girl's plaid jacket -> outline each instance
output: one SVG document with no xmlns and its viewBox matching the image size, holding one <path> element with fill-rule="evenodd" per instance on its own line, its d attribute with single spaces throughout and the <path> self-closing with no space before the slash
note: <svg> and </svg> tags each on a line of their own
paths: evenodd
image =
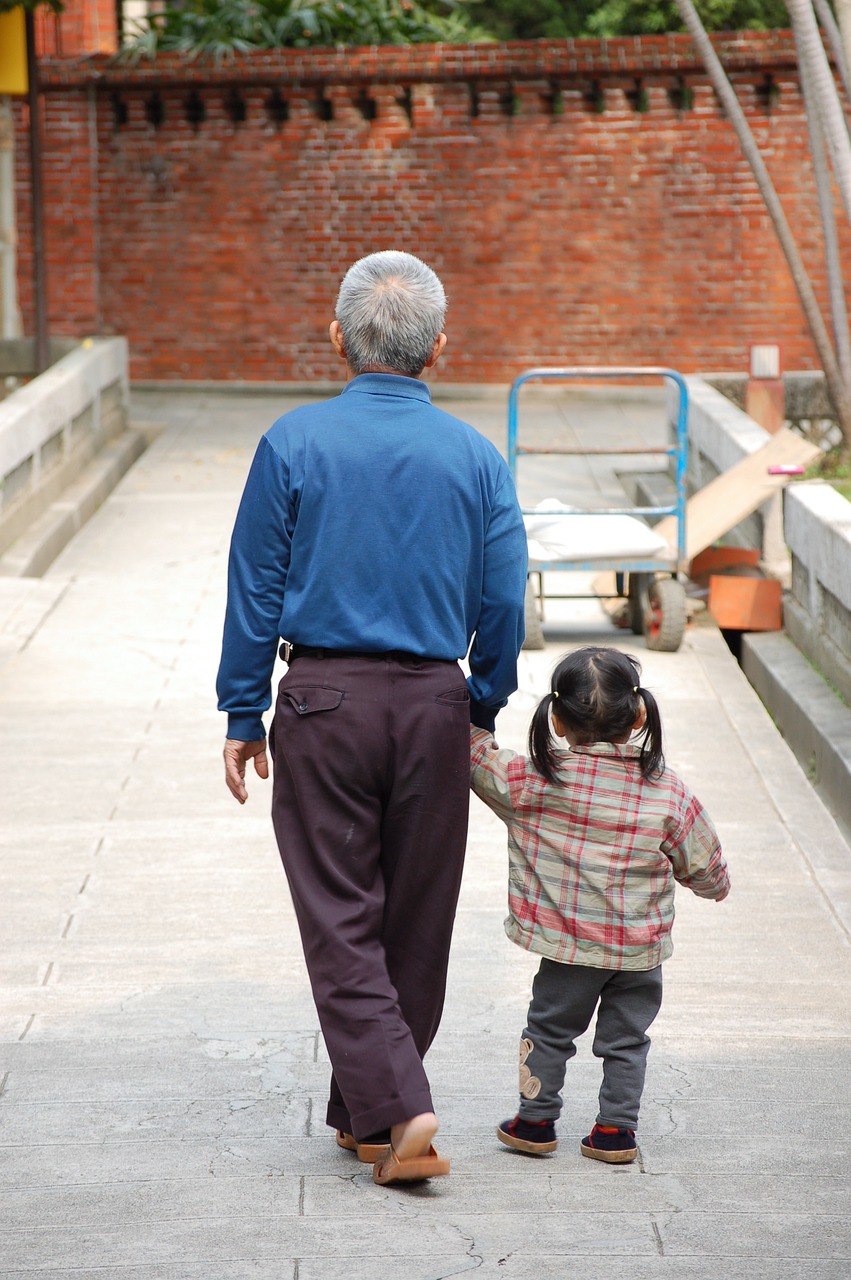
<svg viewBox="0 0 851 1280">
<path fill-rule="evenodd" d="M 671 955 L 675 880 L 702 897 L 721 900 L 729 893 L 728 871 L 713 824 L 698 800 L 669 768 L 652 784 L 641 777 L 638 745 L 600 742 L 562 752 L 558 787 L 546 781 L 527 758 L 497 745 L 489 731 L 471 729 L 471 789 L 507 824 L 509 856 L 509 914 L 504 927 L 512 942 L 555 961 L 608 969 L 649 970 Z"/>
</svg>

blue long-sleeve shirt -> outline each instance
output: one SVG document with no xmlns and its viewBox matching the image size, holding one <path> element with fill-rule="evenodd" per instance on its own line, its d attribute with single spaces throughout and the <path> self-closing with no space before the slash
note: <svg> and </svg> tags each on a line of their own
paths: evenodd
<svg viewBox="0 0 851 1280">
<path fill-rule="evenodd" d="M 455 660 L 469 652 L 472 721 L 492 729 L 496 713 L 516 687 L 516 660 L 524 635 L 524 598 L 527 563 L 526 536 L 510 473 L 498 450 L 473 428 L 433 406 L 428 388 L 417 379 L 385 374 L 364 374 L 347 383 L 340 397 L 296 409 L 280 418 L 261 439 L 245 486 L 232 537 L 222 655 L 218 678 L 219 709 L 228 713 L 228 736 L 246 742 L 264 737 L 262 714 L 271 704 L 270 684 L 279 637 L 304 645 L 367 652 L 398 650 L 434 659 Z"/>
</svg>

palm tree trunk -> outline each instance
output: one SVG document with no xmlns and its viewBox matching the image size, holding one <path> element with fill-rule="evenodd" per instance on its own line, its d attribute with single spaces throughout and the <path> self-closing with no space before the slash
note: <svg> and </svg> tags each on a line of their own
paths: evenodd
<svg viewBox="0 0 851 1280">
<path fill-rule="evenodd" d="M 841 108 L 833 74 L 826 55 L 810 0 L 786 0 L 787 9 L 795 31 L 800 63 L 806 62 L 823 130 L 830 152 L 834 174 L 848 219 L 851 224 L 851 141 Z"/>
<path fill-rule="evenodd" d="M 814 0 L 814 7 L 818 21 L 826 33 L 842 82 L 848 105 L 851 105 L 851 73 L 849 69 L 851 53 L 851 48 L 847 49 L 828 0 Z M 838 0 L 846 6 L 849 16 L 849 39 L 851 39 L 851 0 Z"/>
<path fill-rule="evenodd" d="M 821 363 L 846 446 L 851 449 L 851 396 L 846 388 L 809 278 L 800 256 L 781 203 L 738 100 L 691 0 L 676 0 L 677 7 L 698 51 L 704 62 L 714 87 L 733 126 L 764 201 L 791 273 L 808 326 Z"/>
<path fill-rule="evenodd" d="M 849 339 L 848 320 L 833 201 L 832 185 L 825 149 L 825 141 L 815 101 L 809 65 L 799 52 L 799 71 L 809 133 L 811 154 L 823 231 L 833 330 L 839 368 L 846 387 L 851 388 L 851 343 Z M 796 18 L 792 14 L 793 28 L 797 45 L 799 34 Z"/>
<path fill-rule="evenodd" d="M 835 4 L 838 22 L 845 58 L 846 67 L 851 68 L 851 0 L 835 0 Z"/>
</svg>

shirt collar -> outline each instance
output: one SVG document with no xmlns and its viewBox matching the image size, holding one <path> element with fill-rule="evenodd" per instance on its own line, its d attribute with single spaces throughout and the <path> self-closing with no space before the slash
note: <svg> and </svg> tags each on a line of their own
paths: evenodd
<svg viewBox="0 0 851 1280">
<path fill-rule="evenodd" d="M 580 744 L 570 749 L 570 754 L 585 754 L 601 756 L 638 758 L 642 749 L 638 743 L 630 742 L 619 744 L 602 741 L 587 744 Z"/>
<path fill-rule="evenodd" d="M 421 380 L 402 375 L 378 373 L 364 373 L 344 385 L 342 394 L 353 393 L 361 393 L 418 399 L 430 404 L 431 394 L 429 389 Z"/>
</svg>

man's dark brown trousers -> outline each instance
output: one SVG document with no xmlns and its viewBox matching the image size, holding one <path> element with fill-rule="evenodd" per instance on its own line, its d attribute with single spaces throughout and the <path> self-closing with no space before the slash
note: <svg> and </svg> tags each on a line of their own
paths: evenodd
<svg viewBox="0 0 851 1280">
<path fill-rule="evenodd" d="M 327 1123 L 362 1139 L 434 1107 L 422 1059 L 436 1033 L 442 1012 L 451 937 L 466 844 L 469 788 L 469 704 L 465 680 L 457 663 L 395 656 L 297 657 L 280 683 L 271 740 L 274 768 L 273 823 L 294 903 L 319 1019 L 333 1069 Z"/>
</svg>

